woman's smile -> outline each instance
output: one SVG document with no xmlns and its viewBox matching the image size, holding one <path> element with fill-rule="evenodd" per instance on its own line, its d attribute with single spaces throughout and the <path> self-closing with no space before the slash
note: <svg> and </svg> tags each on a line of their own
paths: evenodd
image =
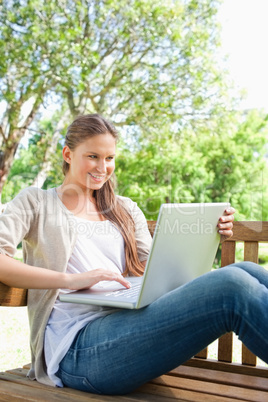
<svg viewBox="0 0 268 402">
<path fill-rule="evenodd" d="M 104 175 L 99 175 L 91 173 L 88 173 L 95 181 L 100 182 L 105 179 L 107 175 L 106 174 Z"/>
</svg>

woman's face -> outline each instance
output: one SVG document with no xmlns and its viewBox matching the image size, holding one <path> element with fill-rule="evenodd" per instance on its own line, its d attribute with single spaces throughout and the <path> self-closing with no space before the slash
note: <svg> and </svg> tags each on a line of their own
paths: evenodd
<svg viewBox="0 0 268 402">
<path fill-rule="evenodd" d="M 73 184 L 80 187 L 83 191 L 88 190 L 97 190 L 101 188 L 106 181 L 110 178 L 114 171 L 115 165 L 116 139 L 111 134 L 107 133 L 108 134 L 100 134 L 86 140 L 77 146 L 74 151 L 71 151 L 68 146 L 65 146 L 63 150 L 63 156 L 65 160 L 69 165 L 69 170 L 65 179 L 66 184 Z"/>
</svg>

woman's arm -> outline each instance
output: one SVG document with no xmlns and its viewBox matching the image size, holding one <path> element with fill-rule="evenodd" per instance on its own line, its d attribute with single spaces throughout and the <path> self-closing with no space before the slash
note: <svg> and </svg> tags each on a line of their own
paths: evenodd
<svg viewBox="0 0 268 402">
<path fill-rule="evenodd" d="M 71 274 L 58 272 L 28 265 L 4 255 L 0 255 L 0 282 L 1 282 L 9 286 L 27 289 L 57 289 L 61 288 L 73 290 L 88 288 L 103 280 L 114 280 L 129 288 L 130 286 L 129 282 L 120 274 L 102 269 L 97 269 L 79 274 Z"/>
</svg>

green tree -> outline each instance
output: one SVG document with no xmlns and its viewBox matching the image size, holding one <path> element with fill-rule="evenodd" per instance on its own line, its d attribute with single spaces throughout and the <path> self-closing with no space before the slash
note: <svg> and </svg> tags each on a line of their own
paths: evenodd
<svg viewBox="0 0 268 402">
<path fill-rule="evenodd" d="M 225 94 L 226 89 L 214 56 L 218 44 L 217 13 L 220 1 L 202 0 L 179 0 L 167 2 L 160 0 L 110 0 L 106 1 L 78 0 L 45 1 L 39 0 L 3 0 L 0 7 L 0 100 L 5 107 L 0 130 L 1 146 L 5 153 L 6 173 L 0 180 L 3 185 L 20 141 L 29 128 L 35 128 L 39 115 L 40 107 L 57 100 L 58 108 L 65 111 L 67 104 L 72 116 L 86 112 L 98 112 L 110 117 L 129 134 L 139 139 L 144 136 L 154 138 L 162 127 L 167 126 L 175 132 L 210 118 Z M 57 125 L 54 121 L 55 134 Z"/>
<path fill-rule="evenodd" d="M 262 194 L 267 190 L 263 152 L 267 134 L 267 119 L 258 112 L 241 117 L 234 109 L 234 99 L 230 99 L 223 71 L 218 67 L 216 54 L 219 46 L 217 16 L 220 0 L 179 0 L 167 2 L 160 0 L 107 0 L 66 0 L 46 2 L 42 0 L 3 0 L 0 7 L 0 100 L 4 110 L 0 126 L 0 144 L 5 153 L 5 176 L 1 178 L 2 186 L 20 142 L 27 129 L 34 133 L 28 149 L 20 151 L 20 157 L 11 172 L 13 183 L 7 186 L 4 195 L 6 199 L 23 186 L 35 182 L 46 187 L 55 184 L 61 176 L 60 145 L 61 134 L 69 119 L 80 113 L 99 112 L 111 118 L 122 132 L 122 139 L 117 163 L 118 191 L 139 201 L 148 217 L 155 218 L 160 202 L 211 201 L 231 200 L 244 216 L 256 216 L 260 207 L 260 199 L 252 201 L 261 172 L 264 178 L 258 193 Z M 40 121 L 42 109 L 50 105 L 56 112 L 47 122 Z M 25 177 L 21 184 L 18 175 L 24 173 Z M 262 210 L 267 210 L 263 201 Z"/>
<path fill-rule="evenodd" d="M 219 119 L 212 132 L 211 128 L 197 133 L 193 130 L 185 130 L 175 137 L 168 128 L 162 129 L 152 143 L 148 137 L 136 143 L 132 142 L 130 147 L 128 139 L 123 137 L 118 146 L 116 162 L 117 192 L 122 195 L 130 197 L 142 208 L 148 219 L 156 219 L 161 203 L 168 202 L 205 202 L 230 201 L 237 211 L 236 219 L 268 220 L 268 200 L 267 193 L 268 189 L 267 174 L 268 166 L 265 157 L 267 150 L 267 116 L 257 111 L 252 111 L 245 115 L 234 118 L 232 113 L 225 121 Z M 14 161 L 10 175 L 10 179 L 4 189 L 3 197 L 6 202 L 23 188 L 29 185 L 40 170 L 45 153 L 44 149 L 53 137 L 53 122 L 48 120 L 43 122 L 40 128 L 40 134 L 35 136 L 31 139 L 28 149 L 20 150 L 20 158 Z M 44 184 L 45 188 L 57 185 L 62 181 L 62 160 L 61 153 L 63 142 L 62 135 L 52 159 L 51 168 Z"/>
<path fill-rule="evenodd" d="M 61 150 L 62 152 L 62 134 L 60 130 L 58 133 L 58 140 L 57 144 L 53 144 L 54 153 L 50 155 L 48 161 L 49 170 L 46 173 L 45 179 L 39 175 L 43 170 L 43 166 L 47 161 L 47 150 L 51 151 L 51 143 L 55 135 L 54 128 L 53 119 L 45 119 L 39 123 L 38 130 L 30 139 L 27 147 L 20 146 L 18 157 L 14 160 L 10 170 L 9 177 L 3 189 L 2 196 L 3 204 L 9 201 L 21 190 L 32 185 L 40 187 L 40 183 L 36 181 L 41 180 L 42 187 L 47 188 L 58 185 L 63 181 L 63 174 L 61 169 L 62 163 Z"/>
<path fill-rule="evenodd" d="M 127 144 L 122 144 L 117 161 L 117 173 L 119 193 L 135 199 L 142 208 L 148 218 L 155 219 L 161 203 L 168 202 L 218 202 L 229 201 L 237 210 L 236 219 L 268 220 L 267 174 L 268 167 L 266 158 L 268 130 L 267 115 L 257 111 L 252 111 L 244 115 L 231 113 L 224 119 L 214 120 L 213 131 L 211 126 L 200 128 L 198 132 L 191 130 L 185 130 L 178 136 L 169 136 L 169 129 L 165 134 L 164 129 L 154 142 L 144 141 L 140 148 L 130 150 Z"/>
</svg>

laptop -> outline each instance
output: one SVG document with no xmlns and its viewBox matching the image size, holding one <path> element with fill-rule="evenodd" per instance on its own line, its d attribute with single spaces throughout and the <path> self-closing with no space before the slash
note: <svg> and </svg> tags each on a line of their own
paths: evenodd
<svg viewBox="0 0 268 402">
<path fill-rule="evenodd" d="M 130 309 L 137 309 L 147 306 L 160 297 L 170 291 L 185 284 L 190 281 L 211 270 L 219 244 L 220 236 L 217 231 L 217 224 L 225 209 L 231 205 L 228 203 L 180 203 L 176 204 L 161 204 L 150 251 L 143 277 L 127 277 L 132 286 L 128 289 L 114 281 L 103 281 L 89 289 L 60 294 L 59 299 L 63 302 L 79 303 Z"/>
</svg>

